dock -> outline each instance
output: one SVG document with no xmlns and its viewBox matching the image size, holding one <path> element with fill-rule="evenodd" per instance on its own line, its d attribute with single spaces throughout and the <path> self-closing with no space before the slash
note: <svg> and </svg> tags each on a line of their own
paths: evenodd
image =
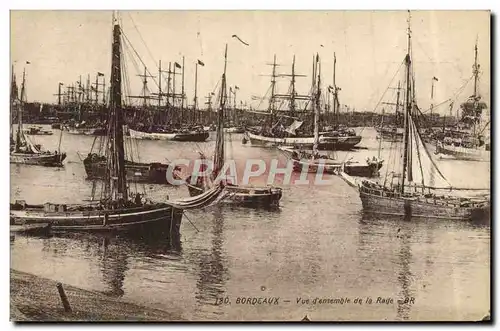
<svg viewBox="0 0 500 331">
<path fill-rule="evenodd" d="M 183 320 L 179 314 L 163 311 L 129 303 L 117 298 L 110 297 L 98 292 L 89 291 L 30 274 L 11 269 L 10 274 L 10 320 L 16 322 L 35 322 L 39 321 L 50 322 L 60 321 L 65 322 L 83 321 L 88 322 L 110 321 L 121 322 L 152 321 L 165 322 Z M 64 301 L 57 288 L 62 286 L 64 295 L 69 306 L 65 308 Z"/>
</svg>

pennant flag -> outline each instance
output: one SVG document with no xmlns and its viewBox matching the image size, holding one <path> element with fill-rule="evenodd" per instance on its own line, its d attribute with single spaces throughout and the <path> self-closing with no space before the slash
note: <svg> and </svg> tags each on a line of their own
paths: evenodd
<svg viewBox="0 0 500 331">
<path fill-rule="evenodd" d="M 200 60 L 198 58 L 198 65 L 204 66 L 204 63 Z"/>
<path fill-rule="evenodd" d="M 100 72 L 98 72 L 97 75 L 100 76 L 104 76 L 104 73 Z"/>
<path fill-rule="evenodd" d="M 232 37 L 237 39 L 243 44 L 247 46 L 249 46 L 249 44 L 245 42 L 236 35 L 232 35 Z"/>
<path fill-rule="evenodd" d="M 181 65 L 176 62 L 174 64 L 176 68 L 181 68 Z"/>
<path fill-rule="evenodd" d="M 433 80 L 438 81 L 438 78 L 434 77 L 433 76 Z"/>
<path fill-rule="evenodd" d="M 26 64 L 30 64 L 30 62 L 28 61 L 26 61 Z"/>
<path fill-rule="evenodd" d="M 237 86 L 234 87 L 236 88 L 234 89 L 239 90 L 239 87 Z"/>
</svg>

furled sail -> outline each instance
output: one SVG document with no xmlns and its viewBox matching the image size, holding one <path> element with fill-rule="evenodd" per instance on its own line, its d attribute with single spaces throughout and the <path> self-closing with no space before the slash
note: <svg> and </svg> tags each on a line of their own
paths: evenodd
<svg viewBox="0 0 500 331">
<path fill-rule="evenodd" d="M 181 199 L 173 201 L 169 201 L 166 203 L 175 208 L 185 210 L 193 209 L 202 208 L 217 204 L 220 201 L 226 197 L 230 193 L 224 189 L 224 184 L 219 184 L 197 196 Z"/>
</svg>

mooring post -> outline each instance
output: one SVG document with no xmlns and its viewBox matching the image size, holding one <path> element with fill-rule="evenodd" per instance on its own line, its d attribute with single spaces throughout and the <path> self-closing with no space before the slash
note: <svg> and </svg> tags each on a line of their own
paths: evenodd
<svg viewBox="0 0 500 331">
<path fill-rule="evenodd" d="M 57 283 L 57 285 L 56 285 L 61 299 L 65 312 L 72 312 L 72 310 L 69 302 L 62 285 L 61 283 Z"/>
</svg>

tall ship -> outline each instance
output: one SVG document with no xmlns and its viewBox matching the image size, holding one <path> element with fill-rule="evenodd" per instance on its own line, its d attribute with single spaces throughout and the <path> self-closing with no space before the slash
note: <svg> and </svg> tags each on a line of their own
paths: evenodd
<svg viewBox="0 0 500 331">
<path fill-rule="evenodd" d="M 482 195 L 476 192 L 481 190 L 488 191 L 490 189 L 455 188 L 451 186 L 439 169 L 423 142 L 417 117 L 418 110 L 415 94 L 415 78 L 412 64 L 411 51 L 411 15 L 408 21 L 408 38 L 407 53 L 404 60 L 405 67 L 404 76 L 405 85 L 404 102 L 404 137 L 403 141 L 392 155 L 393 161 L 389 160 L 388 164 L 394 164 L 394 167 L 388 168 L 385 178 L 381 183 L 363 179 L 359 185 L 359 193 L 364 212 L 377 214 L 402 216 L 407 218 L 416 217 L 455 220 L 489 221 L 490 215 L 490 203 L 489 192 Z"/>
<path fill-rule="evenodd" d="M 482 99 L 478 87 L 480 71 L 480 66 L 478 63 L 478 47 L 476 42 L 474 50 L 475 54 L 475 58 L 473 66 L 473 77 L 474 81 L 473 94 L 464 102 L 460 105 L 461 111 L 461 117 L 456 127 L 448 128 L 444 128 L 443 132 L 439 132 L 435 135 L 436 141 L 436 154 L 462 160 L 477 161 L 490 161 L 490 147 L 487 140 L 486 131 L 490 123 L 488 120 L 485 124 L 483 118 L 483 111 L 488 108 L 486 104 Z"/>
<path fill-rule="evenodd" d="M 25 131 L 23 128 L 23 109 L 25 104 L 26 74 L 26 69 L 23 70 L 23 80 L 21 86 L 20 97 L 17 96 L 17 87 L 13 67 L 12 69 L 11 105 L 11 125 L 10 148 L 10 163 L 31 165 L 35 165 L 51 167 L 61 167 L 66 157 L 66 153 L 61 153 L 60 149 L 62 134 L 60 137 L 58 150 L 54 151 L 54 152 L 42 150 L 42 146 L 40 144 L 36 144 L 27 136 Z M 12 116 L 17 108 L 17 128 L 14 139 L 14 133 Z"/>
<path fill-rule="evenodd" d="M 292 71 L 291 75 L 276 73 L 276 55 L 274 58 L 272 74 L 268 112 L 264 112 L 268 117 L 265 125 L 260 128 L 248 128 L 245 133 L 245 139 L 253 145 L 260 146 L 292 146 L 311 149 L 314 144 L 313 124 L 314 110 L 314 93 L 313 86 L 310 95 L 300 95 L 296 92 L 295 85 L 296 77 L 302 77 L 295 73 L 295 56 L 292 65 Z M 338 97 L 338 93 L 341 89 L 336 85 L 335 77 L 336 58 L 334 54 L 334 65 L 333 86 L 329 86 L 328 91 L 333 97 L 333 112 L 336 119 L 333 129 L 327 130 L 320 130 L 319 135 L 318 149 L 323 150 L 350 150 L 360 143 L 362 138 L 353 129 L 342 127 L 338 122 L 338 116 L 340 109 L 340 103 Z M 280 94 L 276 93 L 276 79 L 283 76 L 291 76 L 291 81 L 288 94 Z M 289 107 L 289 111 L 280 111 L 277 106 L 278 100 L 283 100 L 288 101 Z M 303 109 L 298 108 L 297 100 L 303 101 Z M 317 59 L 313 58 L 313 68 L 315 65 Z M 326 128 L 326 125 L 320 123 L 319 125 Z"/>
<path fill-rule="evenodd" d="M 204 130 L 203 126 L 196 123 L 196 110 L 189 111 L 186 105 L 186 94 L 184 88 L 184 71 L 185 65 L 183 56 L 182 65 L 176 62 L 170 63 L 167 71 L 167 87 L 166 91 L 162 91 L 162 74 L 161 61 L 159 62 L 158 77 L 158 93 L 152 95 L 149 90 L 147 78 L 154 78 L 144 67 L 144 74 L 139 76 L 143 78 L 143 86 L 141 95 L 129 96 L 129 98 L 141 99 L 143 102 L 141 109 L 134 112 L 134 119 L 128 124 L 128 132 L 131 138 L 135 139 L 152 140 L 163 140 L 182 141 L 201 142 L 206 141 L 209 137 L 209 132 Z M 181 73 L 181 92 L 176 91 L 175 77 Z M 154 101 L 158 102 L 158 106 L 154 108 L 147 102 Z M 196 64 L 196 75 L 195 80 L 197 80 L 197 72 L 198 64 L 204 62 L 198 61 Z M 170 116 L 167 118 L 167 109 Z M 166 114 L 161 117 L 161 113 Z M 181 69 L 180 73 L 176 70 Z M 159 117 L 156 113 L 160 113 Z M 192 117 L 188 115 L 192 113 Z"/>
<path fill-rule="evenodd" d="M 379 175 L 379 171 L 383 164 L 383 160 L 375 158 L 368 158 L 366 164 L 360 164 L 356 161 L 346 161 L 338 160 L 335 153 L 331 154 L 320 153 L 318 149 L 319 143 L 319 118 L 321 91 L 321 61 L 320 63 L 319 53 L 316 57 L 316 62 L 313 68 L 313 74 L 315 78 L 313 82 L 314 136 L 314 142 L 312 147 L 312 151 L 301 149 L 295 149 L 290 147 L 278 146 L 278 149 L 284 153 L 293 163 L 293 170 L 296 172 L 302 172 L 317 173 L 322 171 L 329 174 L 338 173 L 341 169 L 349 175 L 364 177 L 373 177 Z"/>
<path fill-rule="evenodd" d="M 222 182 L 226 184 L 224 190 L 228 196 L 220 202 L 235 206 L 270 209 L 276 209 L 282 196 L 282 188 L 269 186 L 265 187 L 245 186 L 237 185 L 230 180 L 222 180 L 219 176 L 224 175 L 227 170 L 225 166 L 225 150 L 224 127 L 224 115 L 227 99 L 227 84 L 226 80 L 227 58 L 227 43 L 226 45 L 224 59 L 224 69 L 222 77 L 219 98 L 219 107 L 217 113 L 217 118 L 216 141 L 214 154 L 213 167 L 212 171 L 208 174 L 204 173 L 208 170 L 205 166 L 201 169 L 195 169 L 192 175 L 187 179 L 188 189 L 191 196 L 195 197 L 206 192 Z"/>
<path fill-rule="evenodd" d="M 11 224 L 28 226 L 37 224 L 45 226 L 53 232 L 68 231 L 101 232 L 121 232 L 133 235 L 143 236 L 147 234 L 165 234 L 171 237 L 176 237 L 180 235 L 180 227 L 184 209 L 202 208 L 214 202 L 220 195 L 223 187 L 217 186 L 197 197 L 174 201 L 160 202 L 154 202 L 137 192 L 133 192 L 133 187 L 129 186 L 126 176 L 125 157 L 126 152 L 124 143 L 122 99 L 122 43 L 122 30 L 114 14 L 113 21 L 110 107 L 107 125 L 107 138 L 104 144 L 108 157 L 106 177 L 101 186 L 100 193 L 97 189 L 97 181 L 94 182 L 91 199 L 85 203 L 75 204 L 62 204 L 48 203 L 41 205 L 31 205 L 20 199 L 10 206 Z"/>
</svg>

